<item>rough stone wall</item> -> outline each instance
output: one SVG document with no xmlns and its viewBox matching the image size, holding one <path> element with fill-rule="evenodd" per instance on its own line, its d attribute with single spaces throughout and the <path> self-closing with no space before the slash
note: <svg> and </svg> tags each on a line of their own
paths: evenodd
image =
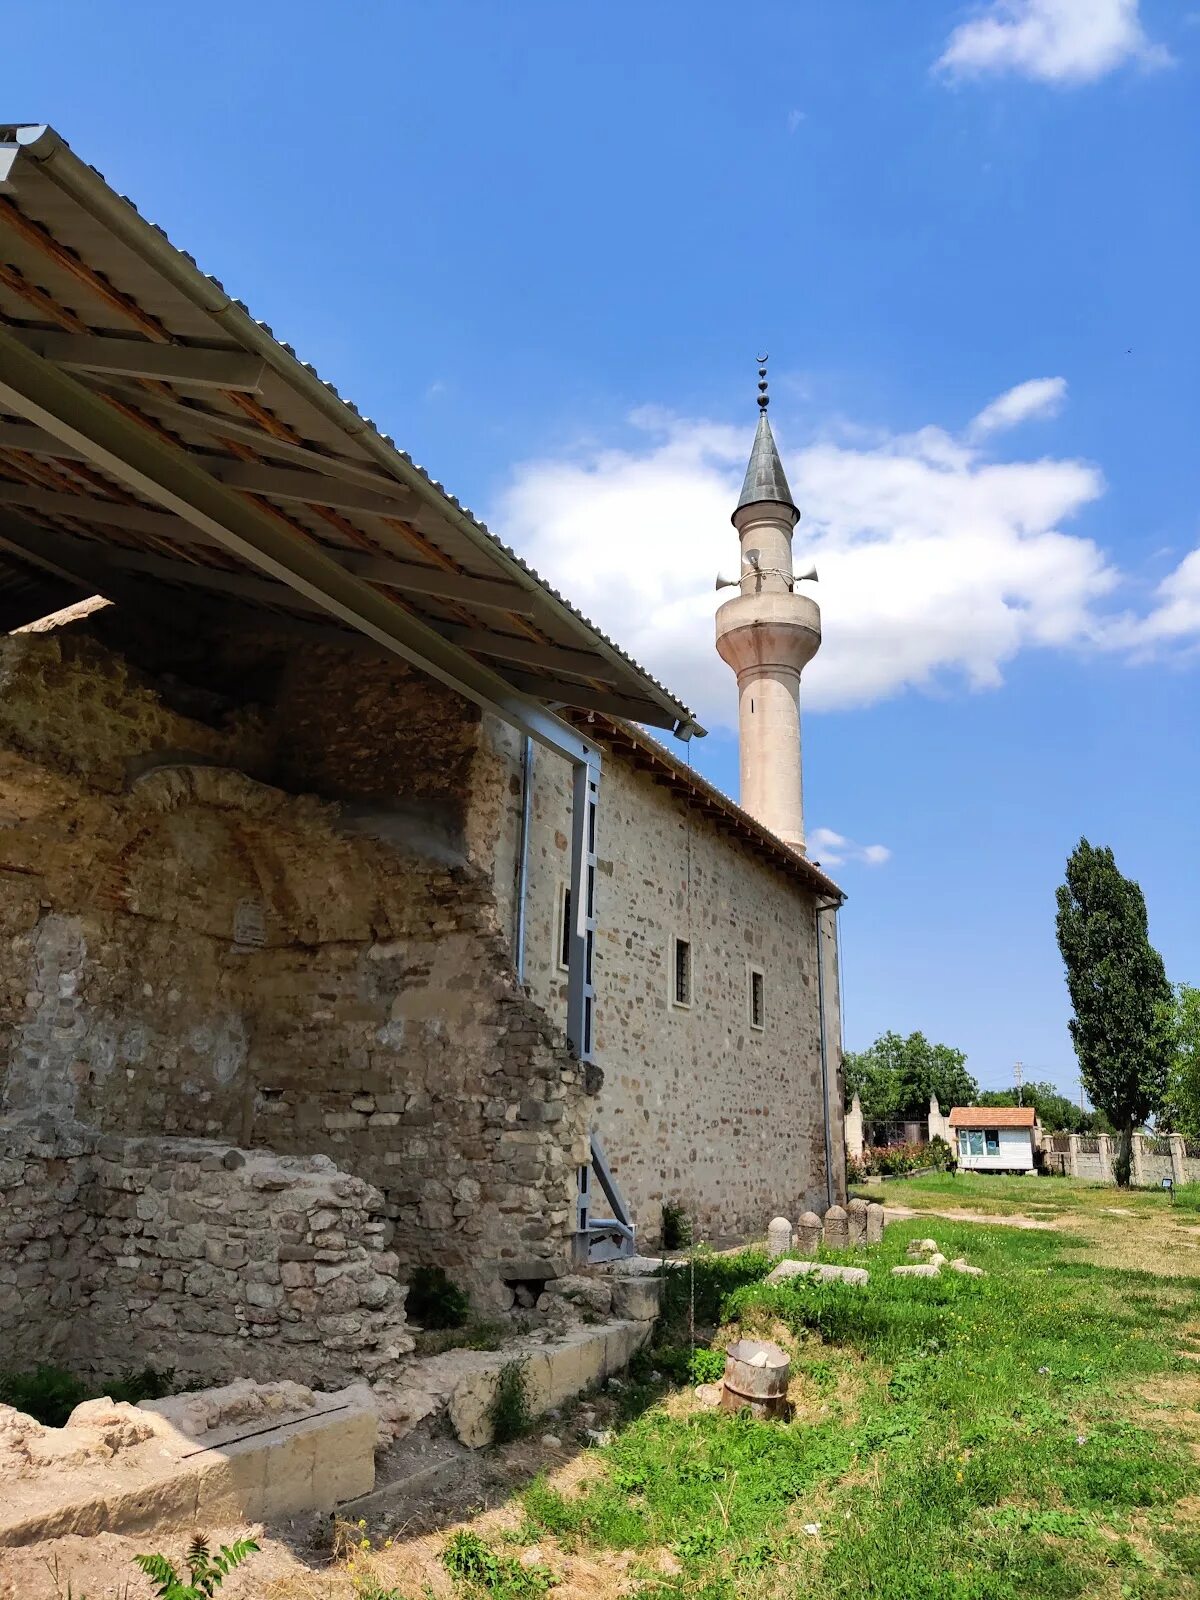
<svg viewBox="0 0 1200 1600">
<path fill-rule="evenodd" d="M 769 1216 L 827 1207 L 813 895 L 616 755 L 605 753 L 598 823 L 598 933 L 594 962 L 597 1062 L 605 1074 L 596 1116 L 607 1156 L 646 1239 L 657 1237 L 664 1200 L 683 1205 L 707 1237 L 732 1239 L 760 1232 Z M 529 861 L 527 982 L 534 997 L 560 1023 L 565 1020 L 567 974 L 559 968 L 559 898 L 569 878 L 570 774 L 568 764 L 539 748 L 536 755 Z M 488 782 L 477 777 L 474 795 L 497 841 L 492 859 L 498 899 L 512 923 L 519 811 L 519 742 L 498 725 L 488 729 L 486 750 L 497 771 Z M 826 1003 L 835 1200 L 844 1199 L 844 1131 L 842 1127 L 836 953 L 826 938 Z M 687 1010 L 672 1005 L 671 936 L 691 941 L 693 1001 Z M 767 1027 L 760 1032 L 749 1027 L 747 967 L 751 962 L 765 972 Z"/>
<path fill-rule="evenodd" d="M 328 1386 L 374 1375 L 413 1346 L 405 1327 L 404 1297 L 382 1193 L 322 1157 L 284 1159 L 200 1141 L 122 1138 L 10 1118 L 0 1125 L 0 1334 L 6 1359 L 25 1364 L 52 1356 L 103 1378 L 144 1363 L 173 1368 L 181 1380 L 210 1380 L 232 1372 L 263 1379 L 287 1377 Z"/>
<path fill-rule="evenodd" d="M 515 983 L 489 880 L 466 845 L 464 753 L 478 742 L 479 717 L 404 669 L 331 652 L 268 652 L 270 666 L 249 664 L 245 639 L 191 646 L 208 670 L 203 691 L 164 671 L 161 637 L 136 669 L 84 631 L 0 639 L 0 1087 L 7 1112 L 50 1113 L 110 1132 L 207 1136 L 303 1154 L 323 1151 L 385 1191 L 401 1263 L 438 1259 L 476 1285 L 551 1272 L 569 1259 L 574 1167 L 586 1149 L 585 1089 L 554 1028 Z M 331 791 L 339 772 L 348 798 L 332 803 L 279 788 L 283 778 Z M 231 682 L 274 697 L 245 707 L 229 700 Z"/>
</svg>

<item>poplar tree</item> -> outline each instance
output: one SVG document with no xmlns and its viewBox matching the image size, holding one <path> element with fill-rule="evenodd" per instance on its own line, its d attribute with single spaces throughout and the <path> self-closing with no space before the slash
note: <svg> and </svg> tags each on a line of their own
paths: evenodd
<svg viewBox="0 0 1200 1600">
<path fill-rule="evenodd" d="M 1085 1087 L 1093 1103 L 1105 1112 L 1120 1138 L 1113 1172 L 1120 1187 L 1129 1186 L 1133 1131 L 1162 1105 L 1173 1057 L 1167 1020 L 1173 996 L 1161 957 L 1149 941 L 1145 899 L 1138 884 L 1119 873 L 1111 848 L 1095 847 L 1083 838 L 1066 863 L 1066 882 L 1057 889 L 1057 939 L 1066 970 L 1067 986 L 1074 1013 L 1069 1027 Z"/>
</svg>

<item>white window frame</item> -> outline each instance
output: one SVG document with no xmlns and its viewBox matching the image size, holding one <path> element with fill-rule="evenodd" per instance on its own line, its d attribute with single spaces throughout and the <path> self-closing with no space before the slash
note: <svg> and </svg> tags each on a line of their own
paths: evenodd
<svg viewBox="0 0 1200 1600">
<path fill-rule="evenodd" d="M 767 1016 L 766 1005 L 765 969 L 756 963 L 746 961 L 746 998 L 748 1027 L 757 1034 L 765 1032 Z M 754 980 L 757 976 L 761 985 L 761 1007 L 762 1021 L 757 1023 L 754 1019 Z"/>
<path fill-rule="evenodd" d="M 553 930 L 555 971 L 564 974 L 569 974 L 569 964 L 563 958 L 567 932 L 566 921 L 568 916 L 567 905 L 570 894 L 570 885 L 564 880 L 559 880 L 555 904 L 555 914 Z"/>
<path fill-rule="evenodd" d="M 695 949 L 693 940 L 672 933 L 669 938 L 668 961 L 668 999 L 672 1008 L 682 1010 L 692 1010 L 694 996 L 695 974 L 694 958 Z M 677 972 L 678 948 L 681 943 L 687 950 L 687 997 L 684 1001 L 677 998 Z"/>
</svg>

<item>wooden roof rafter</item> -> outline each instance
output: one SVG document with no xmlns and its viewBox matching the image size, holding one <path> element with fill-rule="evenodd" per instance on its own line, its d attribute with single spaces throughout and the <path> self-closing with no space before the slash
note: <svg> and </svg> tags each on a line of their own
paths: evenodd
<svg viewBox="0 0 1200 1600">
<path fill-rule="evenodd" d="M 276 340 L 76 158 L 50 129 L 0 125 L 0 375 L 23 368 L 17 347 L 43 366 L 24 365 L 25 376 L 59 374 L 77 387 L 56 390 L 67 410 L 98 419 L 78 392 L 80 385 L 124 422 L 175 454 L 171 472 L 206 474 L 205 492 L 223 491 L 253 516 L 258 534 L 275 549 L 261 518 L 289 537 L 288 573 L 317 561 L 333 586 L 356 583 L 355 596 L 374 614 L 378 602 L 407 617 L 439 660 L 447 647 L 486 669 L 487 682 L 504 699 L 611 709 L 676 729 L 683 738 L 698 730 L 690 713 L 609 642 Z M 297 582 L 164 491 L 164 484 L 96 454 L 94 439 L 37 410 L 17 383 L 0 402 L 0 495 L 0 529 L 8 522 L 13 545 L 36 546 L 40 528 L 94 568 L 98 544 L 112 547 L 105 570 L 152 563 L 169 583 L 226 585 L 228 573 L 259 579 L 261 602 L 283 613 L 296 606 Z M 382 633 L 413 633 L 396 619 Z M 133 457 L 142 447 L 124 432 Z M 318 602 L 340 609 L 324 592 Z"/>
</svg>

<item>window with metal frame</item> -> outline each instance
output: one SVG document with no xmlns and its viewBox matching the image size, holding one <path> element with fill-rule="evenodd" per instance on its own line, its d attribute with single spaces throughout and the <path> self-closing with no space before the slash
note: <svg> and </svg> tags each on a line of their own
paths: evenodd
<svg viewBox="0 0 1200 1600">
<path fill-rule="evenodd" d="M 570 964 L 572 897 L 569 885 L 562 884 L 560 888 L 559 900 L 557 965 L 560 971 L 569 971 Z"/>
<path fill-rule="evenodd" d="M 763 969 L 751 966 L 748 970 L 748 1002 L 749 1024 L 752 1029 L 759 1031 L 765 1030 L 765 977 Z"/>
<path fill-rule="evenodd" d="M 677 936 L 672 939 L 672 953 L 670 979 L 671 985 L 671 1000 L 673 1005 L 680 1008 L 690 1008 L 692 1001 L 692 948 L 689 940 Z"/>
</svg>

